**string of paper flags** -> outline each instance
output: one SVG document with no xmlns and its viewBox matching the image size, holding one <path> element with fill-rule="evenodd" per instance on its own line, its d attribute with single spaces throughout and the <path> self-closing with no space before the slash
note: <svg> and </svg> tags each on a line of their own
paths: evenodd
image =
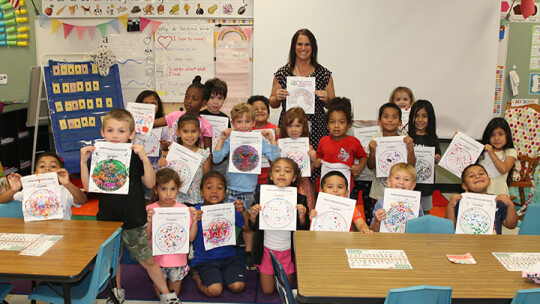
<svg viewBox="0 0 540 304">
<path fill-rule="evenodd" d="M 28 46 L 29 33 L 29 26 L 20 26 L 24 23 L 28 23 L 27 9 L 22 7 L 26 5 L 24 0 L 0 0 L 0 46 Z"/>
</svg>

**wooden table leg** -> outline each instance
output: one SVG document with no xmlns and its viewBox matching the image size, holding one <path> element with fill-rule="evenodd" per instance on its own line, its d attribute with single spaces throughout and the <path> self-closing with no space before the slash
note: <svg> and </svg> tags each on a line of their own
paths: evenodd
<svg viewBox="0 0 540 304">
<path fill-rule="evenodd" d="M 70 287 L 71 287 L 69 283 L 64 283 L 62 284 L 63 286 L 64 304 L 71 304 L 71 302 Z"/>
</svg>

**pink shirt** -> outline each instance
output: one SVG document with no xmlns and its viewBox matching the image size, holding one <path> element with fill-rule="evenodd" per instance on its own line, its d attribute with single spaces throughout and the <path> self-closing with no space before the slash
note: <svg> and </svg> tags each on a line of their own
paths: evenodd
<svg viewBox="0 0 540 304">
<path fill-rule="evenodd" d="M 175 267 L 181 267 L 187 265 L 187 254 L 169 254 L 167 255 L 155 255 L 154 258 L 160 267 L 166 268 Z M 159 206 L 157 202 L 146 206 L 146 210 L 158 208 L 164 208 Z M 176 202 L 173 207 L 187 207 L 186 205 Z M 150 242 L 152 245 L 152 237 L 151 233 L 149 236 Z M 190 219 L 190 227 L 192 223 L 191 216 Z M 188 237 L 189 240 L 189 234 Z"/>
<path fill-rule="evenodd" d="M 176 132 L 178 128 L 177 123 L 178 119 L 187 112 L 181 111 L 173 111 L 165 116 L 166 121 L 169 128 L 173 130 L 170 142 L 175 141 L 177 137 Z M 213 128 L 211 124 L 205 119 L 201 117 L 198 117 L 200 123 L 201 133 L 200 139 L 200 143 L 204 148 L 204 141 L 203 137 L 207 137 L 212 138 L 213 134 Z"/>
</svg>

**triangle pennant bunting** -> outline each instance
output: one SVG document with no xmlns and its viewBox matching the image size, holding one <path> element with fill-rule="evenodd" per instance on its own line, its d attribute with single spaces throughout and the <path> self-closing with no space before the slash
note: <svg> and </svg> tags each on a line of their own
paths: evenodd
<svg viewBox="0 0 540 304">
<path fill-rule="evenodd" d="M 51 19 L 52 23 L 51 28 L 51 34 L 54 34 L 59 28 L 62 24 L 62 23 L 55 19 Z"/>
<path fill-rule="evenodd" d="M 73 29 L 74 26 L 66 23 L 63 23 L 64 37 L 65 40 L 69 35 Z"/>
<path fill-rule="evenodd" d="M 126 15 L 119 16 L 117 17 L 120 22 L 124 27 L 126 29 L 127 29 L 128 19 L 128 14 L 124 14 Z"/>
<path fill-rule="evenodd" d="M 42 13 L 40 13 L 39 18 L 39 23 L 40 27 L 42 27 L 47 23 L 50 21 L 49 15 L 48 17 L 46 14 Z"/>
<path fill-rule="evenodd" d="M 78 36 L 79 41 L 81 40 L 85 32 L 86 28 L 85 26 L 75 26 L 76 31 Z"/>
<path fill-rule="evenodd" d="M 150 20 L 142 17 L 139 18 L 140 22 L 140 32 L 144 32 L 143 31 L 147 26 L 150 22 Z"/>
<path fill-rule="evenodd" d="M 119 32 L 119 19 L 117 18 L 115 18 L 110 21 L 109 20 L 109 24 L 118 34 Z"/>
<path fill-rule="evenodd" d="M 98 28 L 102 35 L 103 36 L 105 36 L 106 35 L 107 27 L 109 23 L 101 23 L 103 24 L 98 24 L 96 27 Z"/>
<path fill-rule="evenodd" d="M 90 39 L 93 40 L 96 32 L 97 28 L 96 26 L 87 26 L 86 28 L 88 32 Z"/>
<path fill-rule="evenodd" d="M 163 22 L 155 21 L 151 21 L 151 24 L 152 34 L 156 34 L 155 33 L 161 24 Z"/>
</svg>

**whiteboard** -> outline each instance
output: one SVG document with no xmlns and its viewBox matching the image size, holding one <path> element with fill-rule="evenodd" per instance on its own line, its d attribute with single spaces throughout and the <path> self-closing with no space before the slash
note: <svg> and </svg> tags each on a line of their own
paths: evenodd
<svg viewBox="0 0 540 304">
<path fill-rule="evenodd" d="M 498 36 L 500 13 L 500 2 L 491 0 L 406 0 L 334 0 L 305 0 L 297 1 L 276 0 L 272 1 L 254 1 L 254 37 L 253 93 L 269 96 L 271 89 L 273 73 L 287 62 L 291 38 L 299 28 L 309 28 L 315 35 L 319 48 L 318 62 L 333 72 L 336 95 L 348 97 L 353 101 L 354 119 L 375 119 L 379 106 L 388 101 L 391 91 L 398 86 L 406 86 L 412 89 L 416 99 L 428 99 L 434 104 L 437 120 L 437 132 L 440 138 L 450 138 L 457 129 L 479 140 L 488 121 L 492 118 L 498 50 Z"/>
</svg>

